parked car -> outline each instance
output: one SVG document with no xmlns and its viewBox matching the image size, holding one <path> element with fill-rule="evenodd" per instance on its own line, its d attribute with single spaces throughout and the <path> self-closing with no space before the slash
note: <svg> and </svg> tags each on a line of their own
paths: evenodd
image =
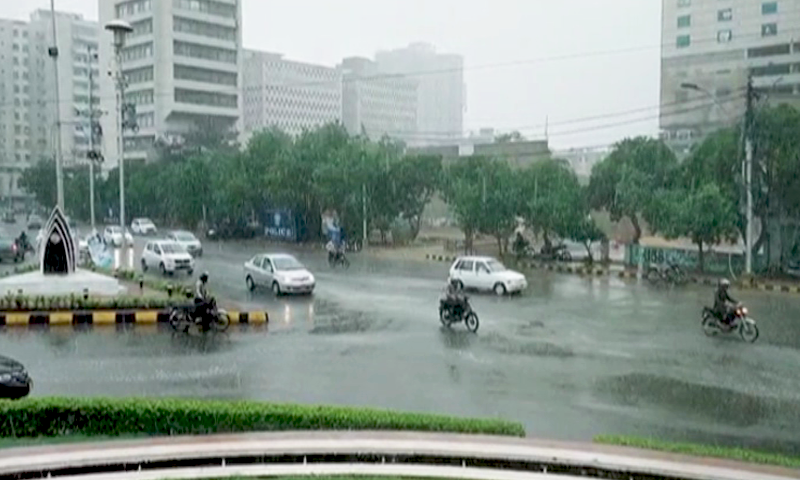
<svg viewBox="0 0 800 480">
<path fill-rule="evenodd" d="M 527 281 L 524 275 L 518 272 L 508 269 L 496 259 L 491 257 L 466 256 L 457 258 L 450 268 L 450 280 L 456 280 L 462 288 L 468 288 L 477 290 L 492 291 L 498 295 L 502 295 L 519 292 L 527 288 Z"/>
<path fill-rule="evenodd" d="M 157 229 L 154 223 L 150 219 L 146 218 L 137 218 L 132 221 L 131 226 L 131 230 L 133 234 L 142 235 L 153 235 L 157 233 Z"/>
<path fill-rule="evenodd" d="M 27 230 L 37 230 L 43 228 L 43 220 L 37 215 L 30 215 L 27 222 Z"/>
<path fill-rule="evenodd" d="M 15 263 L 17 262 L 24 261 L 25 253 L 23 249 L 18 245 L 17 240 L 14 236 L 9 234 L 6 232 L 0 232 L 0 261 L 11 261 Z"/>
<path fill-rule="evenodd" d="M 294 256 L 287 254 L 263 254 L 255 256 L 244 264 L 245 281 L 248 289 L 252 291 L 261 286 L 269 287 L 276 296 L 286 293 L 298 293 L 311 294 L 315 287 L 315 277 Z"/>
<path fill-rule="evenodd" d="M 12 224 L 16 223 L 16 216 L 13 211 L 6 211 L 3 216 L 3 222 L 8 224 Z"/>
<path fill-rule="evenodd" d="M 202 245 L 199 239 L 191 232 L 183 230 L 170 231 L 166 236 L 167 239 L 173 241 L 182 245 L 189 253 L 195 257 L 200 257 L 203 253 Z"/>
<path fill-rule="evenodd" d="M 33 387 L 33 383 L 26 370 L 21 363 L 8 357 L 0 356 L 0 398 L 16 400 L 24 397 L 28 395 Z"/>
<path fill-rule="evenodd" d="M 190 276 L 193 272 L 195 267 L 195 262 L 193 258 L 186 250 L 183 246 L 175 242 L 167 240 L 149 241 L 142 252 L 141 261 L 142 271 L 145 272 L 150 268 L 158 268 L 163 275 L 172 274 L 182 270 L 186 271 Z"/>
<path fill-rule="evenodd" d="M 105 243 L 115 246 L 122 246 L 123 242 L 123 229 L 119 226 L 109 226 L 105 228 L 103 236 Z M 133 238 L 129 230 L 125 228 L 124 235 L 125 243 L 128 245 L 133 245 Z"/>
</svg>

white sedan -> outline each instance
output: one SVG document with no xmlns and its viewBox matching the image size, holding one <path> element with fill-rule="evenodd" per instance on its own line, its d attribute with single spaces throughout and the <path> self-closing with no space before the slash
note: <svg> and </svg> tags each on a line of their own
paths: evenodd
<svg viewBox="0 0 800 480">
<path fill-rule="evenodd" d="M 285 293 L 296 293 L 311 294 L 315 286 L 315 277 L 296 258 L 288 254 L 261 254 L 252 258 L 244 264 L 245 281 L 248 289 L 252 291 L 261 286 L 269 287 L 275 295 L 281 295 Z"/>
<path fill-rule="evenodd" d="M 528 287 L 526 277 L 518 272 L 508 269 L 497 260 L 491 257 L 468 257 L 458 257 L 450 269 L 450 280 L 458 281 L 462 288 L 469 288 L 477 290 L 492 291 L 498 295 L 520 292 Z"/>
<path fill-rule="evenodd" d="M 132 234 L 143 235 L 157 234 L 157 229 L 154 223 L 150 219 L 146 218 L 137 218 L 132 221 L 131 226 Z"/>
<path fill-rule="evenodd" d="M 122 228 L 119 226 L 109 226 L 104 229 L 103 238 L 106 244 L 114 246 L 122 246 L 123 242 L 123 234 L 125 240 L 125 244 L 129 245 L 133 245 L 133 238 L 129 230 L 125 229 L 124 233 Z"/>
<path fill-rule="evenodd" d="M 200 240 L 191 232 L 183 230 L 169 232 L 166 236 L 166 238 L 180 244 L 194 257 L 200 257 L 203 253 L 203 249 Z"/>
</svg>

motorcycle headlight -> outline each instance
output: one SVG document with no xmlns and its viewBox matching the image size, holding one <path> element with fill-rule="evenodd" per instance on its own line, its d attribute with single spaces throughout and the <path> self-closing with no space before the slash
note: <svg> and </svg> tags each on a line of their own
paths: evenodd
<svg viewBox="0 0 800 480">
<path fill-rule="evenodd" d="M 746 307 L 742 307 L 740 310 L 741 314 L 743 315 L 747 315 L 748 313 L 748 309 Z"/>
<path fill-rule="evenodd" d="M 7 374 L 0 374 L 0 382 L 7 382 L 11 380 L 12 378 L 12 376 L 11 375 L 6 373 Z"/>
</svg>

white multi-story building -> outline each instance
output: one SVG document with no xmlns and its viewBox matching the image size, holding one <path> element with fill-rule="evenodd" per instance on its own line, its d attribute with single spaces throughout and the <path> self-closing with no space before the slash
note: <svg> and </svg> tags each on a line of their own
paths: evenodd
<svg viewBox="0 0 800 480">
<path fill-rule="evenodd" d="M 279 54 L 252 50 L 243 50 L 243 101 L 242 122 L 244 131 L 247 137 L 258 131 L 271 128 L 277 128 L 293 136 L 300 134 L 303 130 L 315 128 L 325 124 L 342 121 L 342 78 L 340 69 L 287 60 Z"/>
<path fill-rule="evenodd" d="M 125 103 L 135 103 L 137 111 L 138 131 L 125 131 L 125 159 L 152 159 L 155 141 L 175 142 L 199 124 L 215 128 L 240 130 L 241 106 L 241 0 L 98 0 L 101 25 L 113 19 L 121 19 L 130 23 L 134 30 L 127 38 L 122 54 L 122 66 L 127 85 Z M 115 114 L 104 116 L 106 160 L 118 159 L 116 144 L 116 119 Z M 113 71 L 115 67 L 111 33 L 104 32 L 100 48 L 100 66 L 105 71 Z M 117 112 L 116 98 L 112 95 L 104 95 L 104 111 Z M 103 75 L 102 92 L 116 92 L 112 76 Z"/>
<path fill-rule="evenodd" d="M 418 84 L 415 79 L 381 73 L 374 62 L 366 58 L 350 57 L 343 60 L 341 66 L 343 78 L 342 111 L 343 123 L 350 134 L 357 135 L 364 133 L 371 139 L 377 140 L 384 136 L 403 141 L 412 146 L 420 138 L 417 134 L 417 92 Z"/>
<path fill-rule="evenodd" d="M 611 147 L 598 147 L 596 148 L 573 148 L 562 150 L 558 150 L 553 153 L 553 157 L 568 161 L 571 167 L 578 177 L 587 178 L 591 176 L 592 167 L 603 160 L 611 153 Z"/>
<path fill-rule="evenodd" d="M 33 159 L 31 147 L 30 122 L 30 110 L 29 63 L 30 51 L 28 26 L 26 22 L 0 19 L 0 201 L 10 202 L 21 198 L 25 195 L 18 182 L 23 170 L 29 166 Z"/>
<path fill-rule="evenodd" d="M 437 53 L 433 46 L 422 43 L 414 43 L 405 48 L 378 52 L 374 58 L 378 69 L 382 72 L 406 75 L 418 81 L 416 127 L 420 137 L 414 142 L 421 145 L 449 144 L 463 136 L 463 122 L 465 107 L 465 89 L 463 73 L 463 57 L 459 55 Z"/>
<path fill-rule="evenodd" d="M 661 99 L 661 134 L 671 145 L 684 152 L 706 134 L 723 126 L 733 124 L 742 117 L 745 107 L 745 90 L 748 74 L 752 75 L 755 89 L 767 93 L 771 101 L 798 101 L 800 95 L 800 2 L 792 0 L 662 0 Z"/>
</svg>

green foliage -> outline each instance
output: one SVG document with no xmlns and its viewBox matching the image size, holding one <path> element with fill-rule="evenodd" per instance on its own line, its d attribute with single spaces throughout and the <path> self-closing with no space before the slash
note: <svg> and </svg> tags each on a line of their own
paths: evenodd
<svg viewBox="0 0 800 480">
<path fill-rule="evenodd" d="M 562 162 L 557 160 L 547 160 L 533 165 L 522 173 L 522 178 L 524 193 L 523 203 L 521 211 L 529 227 L 547 238 L 554 236 L 562 238 L 570 238 L 577 232 L 578 227 L 588 214 L 584 199 L 584 195 L 574 172 Z"/>
<path fill-rule="evenodd" d="M 397 412 L 367 408 L 281 404 L 246 401 L 217 401 L 139 398 L 123 399 L 97 398 L 30 398 L 17 401 L 0 401 L 0 437 L 51 437 L 69 435 L 95 436 L 164 435 L 192 435 L 237 432 L 299 430 L 401 430 L 493 434 L 512 436 L 525 436 L 524 428 L 518 423 L 495 419 L 458 418 L 439 415 Z"/>
<path fill-rule="evenodd" d="M 730 447 L 718 445 L 708 445 L 680 442 L 672 442 L 656 439 L 619 435 L 601 435 L 594 438 L 595 443 L 630 447 L 681 454 L 705 457 L 711 457 L 735 460 L 750 463 L 781 466 L 791 468 L 800 468 L 800 458 L 796 457 L 767 452 L 736 447 Z"/>
<path fill-rule="evenodd" d="M 100 297 L 90 296 L 85 299 L 80 295 L 47 296 L 37 295 L 29 295 L 10 292 L 0 298 L 0 311 L 7 312 L 67 311 L 98 310 L 125 309 L 165 309 L 171 307 L 176 301 L 162 297 L 133 296 Z"/>
</svg>

